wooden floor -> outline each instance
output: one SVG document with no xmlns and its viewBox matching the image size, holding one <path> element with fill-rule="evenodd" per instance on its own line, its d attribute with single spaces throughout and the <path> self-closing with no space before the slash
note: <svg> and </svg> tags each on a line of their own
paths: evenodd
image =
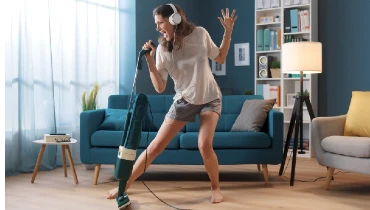
<svg viewBox="0 0 370 210">
<path fill-rule="evenodd" d="M 133 184 L 129 192 L 129 197 L 132 201 L 132 205 L 126 210 L 151 210 L 158 209 L 162 210 L 173 209 L 160 201 L 140 182 L 144 180 L 146 185 L 162 200 L 180 209 L 219 210 L 235 210 L 240 209 L 267 210 L 278 209 L 307 210 L 336 209 L 355 210 L 370 209 L 370 176 L 350 173 L 339 173 L 335 175 L 328 192 L 322 189 L 326 179 L 320 179 L 315 182 L 304 182 L 296 181 L 294 186 L 289 186 L 289 180 L 283 176 L 278 176 L 279 165 L 269 167 L 270 186 L 264 186 L 263 172 L 257 172 L 257 165 L 220 166 L 220 179 L 225 201 L 219 204 L 213 204 L 209 203 L 210 193 L 210 188 L 207 175 L 203 166 L 159 166 L 153 165 L 137 182 Z M 76 165 L 79 184 L 74 183 L 70 168 L 68 168 L 68 177 L 64 177 L 63 168 L 58 168 L 52 171 L 39 171 L 34 184 L 30 182 L 32 174 L 24 174 L 12 177 L 6 177 L 6 209 L 43 209 L 64 210 L 69 208 L 74 210 L 117 209 L 116 200 L 106 200 L 105 192 L 118 184 L 113 177 L 113 166 L 102 166 L 98 185 L 93 185 L 94 170 L 85 170 L 84 165 Z M 325 176 L 326 168 L 318 165 L 315 159 L 304 159 L 297 159 L 296 179 L 307 181 L 312 181 L 319 177 Z M 290 164 L 284 175 L 290 177 Z"/>
</svg>

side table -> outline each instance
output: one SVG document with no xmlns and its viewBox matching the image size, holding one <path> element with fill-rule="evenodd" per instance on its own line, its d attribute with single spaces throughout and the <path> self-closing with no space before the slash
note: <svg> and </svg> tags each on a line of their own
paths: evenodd
<svg viewBox="0 0 370 210">
<path fill-rule="evenodd" d="M 41 144 L 41 146 L 39 154 L 37 160 L 32 177 L 31 182 L 32 183 L 34 183 L 43 155 L 45 149 L 47 145 L 58 145 L 62 146 L 62 156 L 64 172 L 65 177 L 67 177 L 66 157 L 66 151 L 67 153 L 68 158 L 73 174 L 75 183 L 78 184 L 78 180 L 76 172 L 71 154 L 71 152 L 69 146 L 70 144 L 74 144 L 78 141 L 76 139 L 72 139 L 71 137 L 70 142 L 46 142 L 42 139 L 43 140 L 37 140 L 33 141 L 34 143 Z"/>
</svg>

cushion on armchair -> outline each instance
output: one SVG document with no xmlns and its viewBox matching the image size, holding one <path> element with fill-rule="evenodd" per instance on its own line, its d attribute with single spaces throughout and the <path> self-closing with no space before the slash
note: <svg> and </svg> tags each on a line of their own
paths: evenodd
<svg viewBox="0 0 370 210">
<path fill-rule="evenodd" d="M 335 154 L 343 155 L 352 157 L 365 158 L 370 158 L 370 138 L 364 137 L 356 137 L 350 136 L 352 137 L 344 136 L 328 136 L 321 141 L 321 145 L 324 150 Z"/>
<path fill-rule="evenodd" d="M 353 136 L 366 137 L 370 137 L 370 110 L 368 107 L 370 103 L 370 91 L 353 91 L 351 100 L 349 108 L 346 119 L 344 130 L 344 136 Z"/>
<path fill-rule="evenodd" d="M 110 130 L 123 131 L 128 111 L 127 109 L 117 109 L 107 108 L 105 111 L 105 116 L 104 120 L 100 126 L 99 126 L 98 130 Z"/>
<path fill-rule="evenodd" d="M 247 99 L 244 103 L 240 113 L 238 116 L 231 129 L 231 131 L 244 131 L 259 132 L 263 126 L 267 117 L 268 113 L 273 107 L 276 101 L 276 99 L 261 100 L 257 99 L 249 100 Z"/>
</svg>

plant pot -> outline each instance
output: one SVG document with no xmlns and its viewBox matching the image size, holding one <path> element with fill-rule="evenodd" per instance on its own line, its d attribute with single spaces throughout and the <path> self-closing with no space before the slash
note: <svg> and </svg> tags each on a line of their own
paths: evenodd
<svg viewBox="0 0 370 210">
<path fill-rule="evenodd" d="M 271 76 L 273 78 L 280 78 L 281 76 L 281 72 L 280 68 L 270 68 Z"/>
</svg>

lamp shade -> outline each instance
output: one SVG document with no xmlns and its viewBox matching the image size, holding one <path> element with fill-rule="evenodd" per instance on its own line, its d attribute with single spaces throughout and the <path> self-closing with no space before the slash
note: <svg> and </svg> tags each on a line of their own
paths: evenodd
<svg viewBox="0 0 370 210">
<path fill-rule="evenodd" d="M 289 73 L 296 74 L 302 72 L 306 74 L 322 73 L 322 44 L 319 42 L 291 42 L 282 44 L 282 56 L 281 60 L 282 70 L 283 73 Z"/>
</svg>

